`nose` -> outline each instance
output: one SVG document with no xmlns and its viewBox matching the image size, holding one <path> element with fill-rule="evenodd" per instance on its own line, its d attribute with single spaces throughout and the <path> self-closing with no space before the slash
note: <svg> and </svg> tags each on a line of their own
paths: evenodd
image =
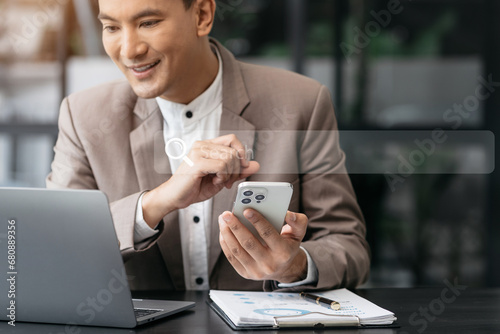
<svg viewBox="0 0 500 334">
<path fill-rule="evenodd" d="M 128 29 L 124 32 L 122 36 L 122 40 L 120 53 L 121 57 L 128 60 L 132 60 L 139 59 L 147 53 L 148 49 L 147 44 L 143 41 L 138 33 L 133 30 Z"/>
</svg>

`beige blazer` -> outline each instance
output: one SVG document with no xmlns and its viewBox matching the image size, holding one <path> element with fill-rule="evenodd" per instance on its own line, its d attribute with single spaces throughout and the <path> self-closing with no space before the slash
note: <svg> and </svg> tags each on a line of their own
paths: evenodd
<svg viewBox="0 0 500 334">
<path fill-rule="evenodd" d="M 290 210 L 305 213 L 309 218 L 308 232 L 302 246 L 309 251 L 319 271 L 318 285 L 299 288 L 322 289 L 344 286 L 353 287 L 365 281 L 369 271 L 369 248 L 365 240 L 365 225 L 344 165 L 344 155 L 339 146 L 334 112 L 328 89 L 314 80 L 286 71 L 242 63 L 216 41 L 212 41 L 221 53 L 223 64 L 223 108 L 220 130 L 221 134 L 235 133 L 246 146 L 253 149 L 254 159 L 261 164 L 261 171 L 248 180 L 287 181 L 293 183 L 294 189 Z M 166 216 L 160 226 L 161 234 L 134 249 L 133 239 L 134 221 L 138 197 L 145 191 L 156 187 L 171 177 L 170 164 L 164 150 L 162 115 L 155 100 L 138 98 L 125 80 L 103 85 L 70 96 L 62 102 L 59 123 L 59 136 L 54 150 L 55 156 L 47 182 L 48 188 L 70 188 L 99 189 L 107 194 L 132 290 L 185 290 L 178 214 L 174 212 Z M 211 289 L 276 290 L 276 282 L 262 282 L 247 280 L 239 276 L 226 259 L 219 245 L 217 216 L 226 210 L 231 210 L 237 185 L 231 189 L 222 191 L 214 197 L 212 223 L 210 227 L 209 272 Z M 313 131 L 322 131 L 331 135 L 323 138 Z"/>
</svg>

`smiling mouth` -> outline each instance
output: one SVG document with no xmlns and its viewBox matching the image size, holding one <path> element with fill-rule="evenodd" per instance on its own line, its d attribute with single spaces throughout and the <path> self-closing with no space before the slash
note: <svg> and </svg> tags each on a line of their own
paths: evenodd
<svg viewBox="0 0 500 334">
<path fill-rule="evenodd" d="M 131 68 L 134 72 L 141 73 L 145 72 L 152 68 L 156 66 L 160 63 L 160 60 L 159 60 L 154 63 L 145 66 L 139 67 L 135 67 Z"/>
</svg>

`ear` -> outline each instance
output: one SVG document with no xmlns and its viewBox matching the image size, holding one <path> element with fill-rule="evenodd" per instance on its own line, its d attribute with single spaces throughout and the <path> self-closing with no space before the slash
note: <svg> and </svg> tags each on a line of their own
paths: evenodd
<svg viewBox="0 0 500 334">
<path fill-rule="evenodd" d="M 211 32 L 214 22 L 216 6 L 215 0 L 196 0 L 194 4 L 196 13 L 197 22 L 197 33 L 199 37 L 207 36 Z"/>
</svg>

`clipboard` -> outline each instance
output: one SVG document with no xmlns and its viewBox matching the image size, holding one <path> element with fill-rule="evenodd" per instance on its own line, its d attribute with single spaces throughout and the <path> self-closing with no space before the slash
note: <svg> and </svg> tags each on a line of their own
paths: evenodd
<svg viewBox="0 0 500 334">
<path fill-rule="evenodd" d="M 286 316 L 274 317 L 274 325 L 261 325 L 257 324 L 253 325 L 235 325 L 225 313 L 213 300 L 208 298 L 207 303 L 221 319 L 225 321 L 231 329 L 236 331 L 249 330 L 276 330 L 284 328 L 291 329 L 313 329 L 336 328 L 400 328 L 399 324 L 395 322 L 389 325 L 361 325 L 358 316 L 336 315 L 332 315 L 316 312 L 309 313 L 304 315 L 292 316 Z M 317 321 L 314 317 L 314 315 L 319 315 L 331 317 L 331 321 Z"/>
</svg>

